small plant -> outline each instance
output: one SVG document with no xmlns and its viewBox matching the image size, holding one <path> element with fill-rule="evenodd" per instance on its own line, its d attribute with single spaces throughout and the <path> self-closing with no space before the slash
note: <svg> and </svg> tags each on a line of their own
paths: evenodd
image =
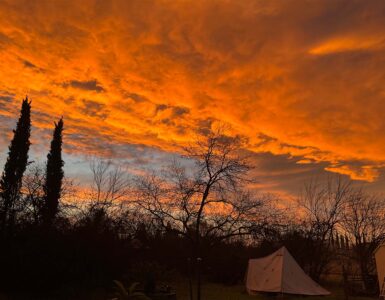
<svg viewBox="0 0 385 300">
<path fill-rule="evenodd" d="M 114 280 L 116 292 L 116 297 L 110 300 L 151 300 L 151 299 L 147 297 L 144 293 L 137 291 L 138 282 L 131 284 L 129 288 L 127 290 L 125 287 L 120 281 L 116 280 Z"/>
<path fill-rule="evenodd" d="M 148 272 L 146 275 L 146 277 L 144 283 L 144 292 L 147 294 L 151 294 L 155 293 L 156 289 L 156 284 L 155 277 L 153 273 L 154 272 Z"/>
</svg>

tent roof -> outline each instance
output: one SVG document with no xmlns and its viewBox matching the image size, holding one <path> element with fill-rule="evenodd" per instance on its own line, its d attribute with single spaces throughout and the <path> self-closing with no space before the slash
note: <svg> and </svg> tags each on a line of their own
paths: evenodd
<svg viewBox="0 0 385 300">
<path fill-rule="evenodd" d="M 381 248 L 385 246 L 385 242 L 380 243 L 378 246 L 377 246 L 373 252 L 374 255 L 380 248 Z"/>
<path fill-rule="evenodd" d="M 309 277 L 298 264 L 285 247 L 283 247 L 270 255 L 262 258 L 249 260 L 246 281 L 246 287 L 249 293 L 262 292 L 277 292 L 293 294 L 308 295 L 328 295 L 330 293 Z"/>
</svg>

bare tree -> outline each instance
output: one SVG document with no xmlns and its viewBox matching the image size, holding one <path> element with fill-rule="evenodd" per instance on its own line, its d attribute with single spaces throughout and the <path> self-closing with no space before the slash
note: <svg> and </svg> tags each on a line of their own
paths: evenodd
<svg viewBox="0 0 385 300">
<path fill-rule="evenodd" d="M 24 218 L 36 225 L 42 221 L 42 217 L 44 202 L 44 195 L 45 173 L 44 166 L 37 164 L 31 164 L 23 178 L 22 195 L 23 200 L 20 209 Z M 59 207 L 59 214 L 63 214 L 69 208 L 75 205 L 70 203 L 75 193 L 75 187 L 74 182 L 71 178 L 64 177 L 63 179 L 61 193 L 61 200 Z"/>
<path fill-rule="evenodd" d="M 94 158 L 90 162 L 90 167 L 92 174 L 92 182 L 90 188 L 90 192 L 85 196 L 89 200 L 81 209 L 81 213 L 78 217 L 77 223 L 80 224 L 92 227 L 97 231 L 105 231 L 112 230 L 114 226 L 114 218 L 123 214 L 126 209 L 123 205 L 124 200 L 127 200 L 130 194 L 131 188 L 130 179 L 128 173 L 120 166 L 115 165 L 109 160 Z"/>
<path fill-rule="evenodd" d="M 111 161 L 107 160 L 107 161 L 104 160 L 92 159 L 90 163 L 90 168 L 93 176 L 92 181 L 90 197 L 91 202 L 91 206 L 96 207 L 110 207 L 115 201 L 122 200 L 129 195 L 130 189 L 130 181 L 127 173 L 122 167 L 113 165 Z"/>
<path fill-rule="evenodd" d="M 23 178 L 23 187 L 22 192 L 24 196 L 24 216 L 31 220 L 33 224 L 37 225 L 40 221 L 42 209 L 44 202 L 44 192 L 43 188 L 45 181 L 45 174 L 44 169 L 40 166 L 35 164 L 29 168 Z"/>
<path fill-rule="evenodd" d="M 197 260 L 197 299 L 200 299 L 200 280 L 199 263 L 201 259 L 201 240 L 213 236 L 217 241 L 237 236 L 250 234 L 255 228 L 256 220 L 260 214 L 260 208 L 265 200 L 246 190 L 245 185 L 251 181 L 246 177 L 251 167 L 246 156 L 242 154 L 242 140 L 238 137 L 230 137 L 225 135 L 223 130 L 219 130 L 197 140 L 195 144 L 185 149 L 185 154 L 179 161 L 175 160 L 160 175 L 154 172 L 149 175 L 138 178 L 136 186 L 137 200 L 139 206 L 151 213 L 160 226 L 167 230 L 172 230 L 188 239 L 192 242 L 194 254 Z"/>
<path fill-rule="evenodd" d="M 385 204 L 383 200 L 375 195 L 369 195 L 360 189 L 355 191 L 349 197 L 343 213 L 342 226 L 351 241 L 354 258 L 357 261 L 366 290 L 369 291 L 378 285 L 373 286 L 372 274 L 375 274 L 375 265 L 373 259 L 373 252 L 378 245 L 385 239 Z"/>
<path fill-rule="evenodd" d="M 350 181 L 344 181 L 339 175 L 338 177 L 330 177 L 326 182 L 322 184 L 314 180 L 306 183 L 303 192 L 298 201 L 300 213 L 304 215 L 302 224 L 310 246 L 313 258 L 308 268 L 309 273 L 316 281 L 326 270 L 327 266 L 333 257 L 333 251 L 332 244 L 333 234 L 337 229 L 337 225 L 341 222 L 344 206 L 352 191 Z"/>
</svg>

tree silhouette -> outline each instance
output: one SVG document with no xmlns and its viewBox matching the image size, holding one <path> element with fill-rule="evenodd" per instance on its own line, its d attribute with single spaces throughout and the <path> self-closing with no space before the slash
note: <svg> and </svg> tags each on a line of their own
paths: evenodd
<svg viewBox="0 0 385 300">
<path fill-rule="evenodd" d="M 65 162 L 62 159 L 62 139 L 63 123 L 63 119 L 61 118 L 58 123 L 55 123 L 55 128 L 53 134 L 53 138 L 51 142 L 51 146 L 50 151 L 47 156 L 46 176 L 46 180 L 44 186 L 44 199 L 43 218 L 43 222 L 47 225 L 51 225 L 56 216 L 58 211 L 59 201 L 61 195 L 62 187 L 62 183 L 64 175 L 63 167 Z"/>
<path fill-rule="evenodd" d="M 298 200 L 299 210 L 303 210 L 302 225 L 305 232 L 308 238 L 309 245 L 312 249 L 307 257 L 311 257 L 308 273 L 313 279 L 318 281 L 322 275 L 326 272 L 329 263 L 334 257 L 334 250 L 332 246 L 331 237 L 337 230 L 341 224 L 343 212 L 346 208 L 347 200 L 351 197 L 353 192 L 350 181 L 345 180 L 340 176 L 328 178 L 326 182 L 322 183 L 312 180 L 305 183 L 304 190 Z M 342 246 L 345 241 L 341 239 Z"/>
<path fill-rule="evenodd" d="M 15 130 L 14 131 L 14 136 L 9 147 L 8 157 L 4 169 L 0 182 L 0 193 L 1 197 L 0 202 L 0 226 L 3 231 L 7 225 L 11 226 L 13 225 L 16 212 L 16 205 L 20 195 L 20 191 L 22 184 L 22 178 L 27 166 L 28 160 L 28 153 L 30 145 L 30 141 L 31 119 L 30 120 L 31 103 L 26 96 L 22 103 L 20 116 Z"/>
<path fill-rule="evenodd" d="M 370 291 L 374 289 L 371 275 L 376 273 L 375 263 L 373 259 L 373 254 L 375 250 L 385 239 L 385 218 L 384 214 L 385 206 L 383 199 L 375 195 L 371 195 L 360 189 L 356 189 L 351 194 L 342 213 L 342 227 L 347 234 L 349 238 L 346 237 L 345 246 L 347 249 L 351 244 L 351 258 L 356 261 L 363 280 L 366 291 Z"/>
<path fill-rule="evenodd" d="M 189 159 L 195 163 L 188 170 L 176 161 L 162 172 L 162 176 L 158 176 L 154 173 L 149 175 L 140 176 L 136 182 L 137 204 L 152 215 L 155 221 L 166 230 L 174 232 L 192 242 L 192 255 L 196 258 L 197 280 L 197 300 L 201 300 L 201 280 L 202 248 L 203 242 L 210 240 L 221 241 L 250 234 L 261 222 L 261 212 L 264 204 L 267 203 L 268 197 L 253 194 L 247 189 L 246 184 L 251 182 L 247 175 L 251 167 L 249 160 L 241 151 L 242 141 L 240 137 L 232 137 L 225 135 L 223 127 L 197 139 L 195 143 L 185 149 L 185 158 Z"/>
</svg>

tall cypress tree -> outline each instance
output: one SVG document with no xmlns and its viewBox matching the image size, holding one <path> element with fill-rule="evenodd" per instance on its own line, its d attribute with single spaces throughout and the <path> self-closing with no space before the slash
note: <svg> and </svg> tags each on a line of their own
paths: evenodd
<svg viewBox="0 0 385 300">
<path fill-rule="evenodd" d="M 30 119 L 31 104 L 27 96 L 22 102 L 21 113 L 15 130 L 13 130 L 14 136 L 9 147 L 8 157 L 4 169 L 0 182 L 0 222 L 1 229 L 4 229 L 7 224 L 12 226 L 14 219 L 14 208 L 20 195 L 20 191 L 22 184 L 22 178 L 27 166 L 28 160 L 28 153 L 30 145 L 31 117 Z"/>
<path fill-rule="evenodd" d="M 46 225 L 51 225 L 58 212 L 59 201 L 61 196 L 62 187 L 62 183 L 64 175 L 63 167 L 65 162 L 62 159 L 62 143 L 63 119 L 61 118 L 58 123 L 55 124 L 50 150 L 47 156 L 46 175 L 46 179 L 44 187 L 44 201 L 45 199 L 43 210 L 43 220 Z"/>
</svg>

